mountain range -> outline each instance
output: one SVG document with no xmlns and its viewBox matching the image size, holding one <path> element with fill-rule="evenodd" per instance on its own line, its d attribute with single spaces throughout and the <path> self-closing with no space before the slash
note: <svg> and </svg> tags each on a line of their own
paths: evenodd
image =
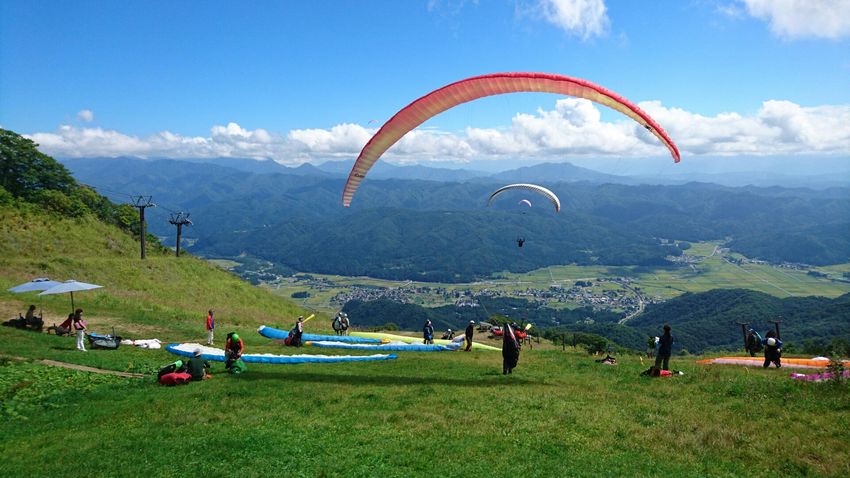
<svg viewBox="0 0 850 478">
<path fill-rule="evenodd" d="M 171 212 L 190 211 L 194 226 L 184 231 L 188 250 L 203 256 L 232 257 L 247 253 L 297 270 L 403 279 L 463 281 L 505 270 L 524 271 L 553 264 L 666 265 L 666 257 L 681 253 L 665 245 L 663 239 L 694 241 L 728 239 L 732 248 L 750 257 L 817 264 L 850 262 L 850 188 L 815 189 L 772 187 L 731 187 L 702 183 L 678 185 L 619 184 L 608 181 L 617 177 L 568 164 L 545 164 L 482 176 L 469 170 L 450 180 L 432 179 L 459 174 L 455 170 L 414 166 L 379 165 L 362 185 L 350 209 L 340 205 L 347 164 L 334 163 L 288 168 L 278 164 L 226 158 L 204 163 L 170 160 L 113 159 L 76 159 L 63 161 L 79 180 L 124 203 L 134 194 L 152 195 L 160 207 L 149 211 L 150 231 L 173 243 L 174 229 L 166 220 Z M 507 182 L 539 182 L 556 192 L 562 201 L 562 213 L 556 214 L 536 197 L 516 193 L 505 195 L 488 208 L 485 203 L 491 191 Z M 529 198 L 535 206 L 529 209 L 516 205 L 520 199 Z M 381 178 L 381 174 L 407 176 L 417 179 Z M 527 243 L 520 251 L 514 242 L 522 236 Z"/>
</svg>

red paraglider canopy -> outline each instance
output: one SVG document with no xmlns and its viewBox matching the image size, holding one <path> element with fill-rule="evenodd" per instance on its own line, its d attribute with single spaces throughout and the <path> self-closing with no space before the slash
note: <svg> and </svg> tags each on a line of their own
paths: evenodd
<svg viewBox="0 0 850 478">
<path fill-rule="evenodd" d="M 679 162 L 680 156 L 678 149 L 666 133 L 650 116 L 628 100 L 602 87 L 585 80 L 555 74 L 523 72 L 490 74 L 470 78 L 450 84 L 421 97 L 402 109 L 383 125 L 362 149 L 349 175 L 343 194 L 343 204 L 348 208 L 356 190 L 369 170 L 382 154 L 406 134 L 432 117 L 457 105 L 487 96 L 519 92 L 543 92 L 568 95 L 586 99 L 611 108 L 624 114 L 640 124 L 658 138 L 669 150 L 675 162 Z"/>
</svg>

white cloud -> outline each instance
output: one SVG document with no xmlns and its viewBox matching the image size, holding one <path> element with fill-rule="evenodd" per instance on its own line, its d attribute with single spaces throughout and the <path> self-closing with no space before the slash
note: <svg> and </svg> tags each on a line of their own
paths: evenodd
<svg viewBox="0 0 850 478">
<path fill-rule="evenodd" d="M 748 117 L 735 113 L 722 113 L 712 118 L 674 108 L 666 108 L 657 102 L 641 103 L 641 107 L 661 124 L 685 154 L 698 155 L 754 155 L 763 156 L 793 154 L 850 154 L 850 105 L 827 105 L 811 107 L 804 107 L 789 101 L 779 100 L 769 100 L 764 102 L 756 114 Z"/>
<path fill-rule="evenodd" d="M 606 32 L 609 22 L 606 12 L 605 0 L 539 0 L 539 5 L 543 18 L 570 34 L 576 35 L 585 40 L 595 36 L 603 36 Z"/>
<path fill-rule="evenodd" d="M 613 121 L 604 121 L 599 106 L 585 99 L 563 98 L 556 101 L 552 109 L 540 109 L 533 113 L 517 113 L 505 128 L 467 128 L 459 134 L 421 128 L 410 132 L 388 150 L 383 158 L 398 163 L 433 161 L 465 162 L 472 160 L 525 159 L 530 161 L 612 157 L 666 157 L 669 153 L 656 138 L 630 119 L 620 116 Z M 48 154 L 61 157 L 112 157 L 123 156 L 184 158 L 229 157 L 272 159 L 284 164 L 317 163 L 332 159 L 354 159 L 376 130 L 355 124 L 340 124 L 327 129 L 299 129 L 280 134 L 261 129 L 248 130 L 235 123 L 212 126 L 209 136 L 185 136 L 167 131 L 143 138 L 111 130 L 63 125 L 56 132 L 28 134 Z M 663 127 L 678 146 L 685 161 L 690 156 L 722 156 L 745 155 L 763 156 L 795 154 L 850 155 L 850 105 L 826 105 L 807 107 L 783 100 L 768 100 L 752 115 L 729 112 L 709 116 L 665 106 L 656 101 L 644 102 L 639 105 Z"/>
<path fill-rule="evenodd" d="M 89 122 L 93 121 L 94 117 L 94 113 L 91 110 L 87 109 L 82 109 L 84 110 L 80 110 L 77 114 L 77 118 L 85 122 Z"/>
<path fill-rule="evenodd" d="M 850 36 L 850 1 L 846 0 L 741 0 L 745 4 L 747 12 L 752 16 L 769 22 L 771 30 L 778 36 L 791 39 L 809 37 L 836 39 Z"/>
</svg>

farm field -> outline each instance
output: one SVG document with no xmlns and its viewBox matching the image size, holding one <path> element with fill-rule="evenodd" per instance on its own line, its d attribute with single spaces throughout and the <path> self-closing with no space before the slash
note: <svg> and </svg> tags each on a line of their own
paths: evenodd
<svg viewBox="0 0 850 478">
<path fill-rule="evenodd" d="M 719 288 L 741 288 L 755 290 L 782 298 L 792 296 L 812 296 L 837 297 L 850 291 L 850 283 L 833 280 L 841 277 L 842 273 L 850 271 L 850 264 L 813 268 L 805 270 L 748 261 L 738 254 L 718 253 L 720 243 L 694 243 L 688 253 L 696 258 L 693 263 L 674 268 L 651 268 L 562 265 L 548 267 L 525 273 L 500 273 L 497 278 L 472 283 L 454 284 L 383 280 L 374 278 L 311 274 L 319 283 L 308 281 L 281 282 L 265 286 L 275 293 L 289 298 L 294 293 L 307 292 L 310 297 L 294 300 L 304 307 L 328 313 L 334 313 L 342 305 L 331 302 L 333 297 L 354 287 L 395 288 L 420 288 L 441 289 L 440 293 L 415 293 L 411 302 L 430 307 L 454 303 L 454 295 L 447 296 L 442 292 L 468 291 L 473 294 L 486 290 L 509 295 L 522 296 L 530 289 L 547 290 L 551 287 L 570 288 L 578 281 L 596 281 L 587 289 L 589 293 L 600 294 L 607 290 L 613 290 L 632 295 L 638 288 L 644 297 L 666 300 L 688 292 L 702 292 Z M 550 302 L 551 307 L 578 307 L 579 303 Z M 629 277 L 628 289 L 619 281 L 612 280 Z M 824 275 L 820 276 L 809 274 L 810 270 Z"/>
</svg>

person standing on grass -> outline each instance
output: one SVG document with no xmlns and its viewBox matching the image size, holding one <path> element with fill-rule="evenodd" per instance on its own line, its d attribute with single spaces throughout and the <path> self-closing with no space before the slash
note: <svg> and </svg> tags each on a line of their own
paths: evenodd
<svg viewBox="0 0 850 478">
<path fill-rule="evenodd" d="M 209 346 L 213 345 L 214 337 L 215 322 L 214 317 L 214 310 L 210 309 L 206 318 L 207 342 Z"/>
<path fill-rule="evenodd" d="M 430 320 L 426 320 L 426 322 L 423 328 L 423 344 L 433 344 L 433 338 L 434 330 L 432 324 Z"/>
<path fill-rule="evenodd" d="M 503 331 L 503 344 L 502 348 L 503 362 L 503 374 L 511 374 L 513 369 L 517 366 L 520 352 L 520 345 L 516 338 L 512 324 L 505 324 Z"/>
<path fill-rule="evenodd" d="M 764 346 L 764 353 L 765 359 L 763 364 L 763 368 L 769 368 L 771 363 L 775 364 L 777 368 L 781 368 L 781 351 L 782 343 L 777 336 L 775 331 L 771 330 L 766 333 L 764 339 L 762 339 L 762 343 Z"/>
<path fill-rule="evenodd" d="M 82 316 L 83 310 L 79 308 L 74 312 L 72 324 L 76 332 L 76 339 L 77 337 L 76 346 L 77 350 L 81 351 L 86 352 L 84 344 L 86 325 L 85 321 L 83 321 Z"/>
<path fill-rule="evenodd" d="M 349 335 L 350 322 L 349 318 L 347 314 L 343 312 L 341 315 L 342 333 L 342 335 Z"/>
<path fill-rule="evenodd" d="M 672 351 L 672 344 L 674 340 L 671 334 L 671 327 L 666 324 L 663 327 L 663 333 L 658 342 L 658 349 L 655 362 L 655 370 L 669 370 L 669 362 Z"/>
<path fill-rule="evenodd" d="M 465 331 L 465 336 L 466 346 L 465 351 L 470 351 L 472 346 L 472 341 L 474 333 L 474 324 L 475 324 L 474 320 L 470 320 L 468 325 Z"/>
</svg>

